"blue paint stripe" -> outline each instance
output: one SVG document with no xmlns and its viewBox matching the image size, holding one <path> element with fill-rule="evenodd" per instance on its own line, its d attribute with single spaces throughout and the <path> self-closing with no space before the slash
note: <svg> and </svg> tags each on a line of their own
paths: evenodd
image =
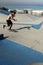
<svg viewBox="0 0 43 65">
<path fill-rule="evenodd" d="M 10 13 L 10 12 L 3 10 L 0 9 L 0 13 L 7 15 Z"/>
<path fill-rule="evenodd" d="M 30 48 L 28 48 L 22 45 L 18 44 L 15 42 L 14 42 L 7 40 L 1 40 L 0 43 L 0 65 L 25 65 L 36 62 L 43 62 L 43 54 Z"/>
</svg>

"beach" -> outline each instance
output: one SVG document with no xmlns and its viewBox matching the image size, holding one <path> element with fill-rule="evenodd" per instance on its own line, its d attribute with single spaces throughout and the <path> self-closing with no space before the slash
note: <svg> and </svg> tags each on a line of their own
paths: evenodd
<svg viewBox="0 0 43 65">
<path fill-rule="evenodd" d="M 17 21 L 12 21 L 14 24 L 12 28 L 12 29 L 16 31 L 9 31 L 8 28 L 3 29 L 3 25 L 5 22 L 6 24 L 7 15 L 3 14 L 0 13 L 0 17 L 1 15 L 0 20 L 0 34 L 4 34 L 4 36 L 8 36 L 8 38 L 7 39 L 18 43 L 19 44 L 23 45 L 29 48 L 31 48 L 39 52 L 43 53 L 43 24 L 39 27 L 41 28 L 35 28 L 34 25 L 36 25 L 36 26 L 40 24 L 42 21 L 43 23 L 43 17 L 34 16 L 29 14 L 16 14 L 15 19 L 16 17 Z M 1 24 L 2 22 L 3 24 Z M 33 26 L 32 27 L 32 25 L 33 25 Z M 30 27 L 30 28 L 29 29 L 29 27 Z M 35 64 L 34 63 L 34 65 L 35 65 Z"/>
</svg>

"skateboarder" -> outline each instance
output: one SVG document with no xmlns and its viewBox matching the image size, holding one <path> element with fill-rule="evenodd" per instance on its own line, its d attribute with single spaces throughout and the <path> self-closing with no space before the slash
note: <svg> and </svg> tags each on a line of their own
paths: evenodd
<svg viewBox="0 0 43 65">
<path fill-rule="evenodd" d="M 15 17 L 14 19 L 15 14 L 16 13 L 12 12 L 8 15 L 6 22 L 7 22 L 7 26 L 9 27 L 9 29 L 10 31 L 13 25 L 12 20 L 16 21 Z M 4 27 L 5 29 L 6 25 L 3 25 L 3 29 Z"/>
</svg>

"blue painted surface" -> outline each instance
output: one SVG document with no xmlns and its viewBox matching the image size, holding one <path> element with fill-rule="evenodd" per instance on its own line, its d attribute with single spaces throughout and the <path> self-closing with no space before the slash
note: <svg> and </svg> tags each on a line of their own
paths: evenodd
<svg viewBox="0 0 43 65">
<path fill-rule="evenodd" d="M 40 29 L 43 23 L 42 21 L 40 24 L 32 24 L 32 27 L 36 29 Z"/>
<path fill-rule="evenodd" d="M 7 15 L 10 13 L 10 12 L 3 10 L 0 9 L 0 13 Z"/>
<path fill-rule="evenodd" d="M 43 54 L 30 48 L 28 48 L 19 44 L 18 44 L 15 42 L 10 41 L 5 39 L 6 40 L 0 40 L 0 65 L 25 65 L 36 62 L 43 62 Z"/>
<path fill-rule="evenodd" d="M 43 23 L 43 22 L 42 22 L 38 24 L 28 24 L 26 27 L 28 26 L 29 28 L 29 25 L 31 25 L 31 27 L 38 30 L 39 29 L 40 29 Z"/>
</svg>

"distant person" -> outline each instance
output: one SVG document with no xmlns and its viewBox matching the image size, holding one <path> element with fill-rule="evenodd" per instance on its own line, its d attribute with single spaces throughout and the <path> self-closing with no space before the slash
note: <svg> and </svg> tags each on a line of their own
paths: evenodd
<svg viewBox="0 0 43 65">
<path fill-rule="evenodd" d="M 13 25 L 12 20 L 16 21 L 15 17 L 14 19 L 15 13 L 16 12 L 11 12 L 8 16 L 6 21 L 7 23 L 8 28 L 9 26 L 9 29 L 10 31 Z M 3 25 L 3 29 L 4 28 L 7 26 L 5 25 Z"/>
</svg>

